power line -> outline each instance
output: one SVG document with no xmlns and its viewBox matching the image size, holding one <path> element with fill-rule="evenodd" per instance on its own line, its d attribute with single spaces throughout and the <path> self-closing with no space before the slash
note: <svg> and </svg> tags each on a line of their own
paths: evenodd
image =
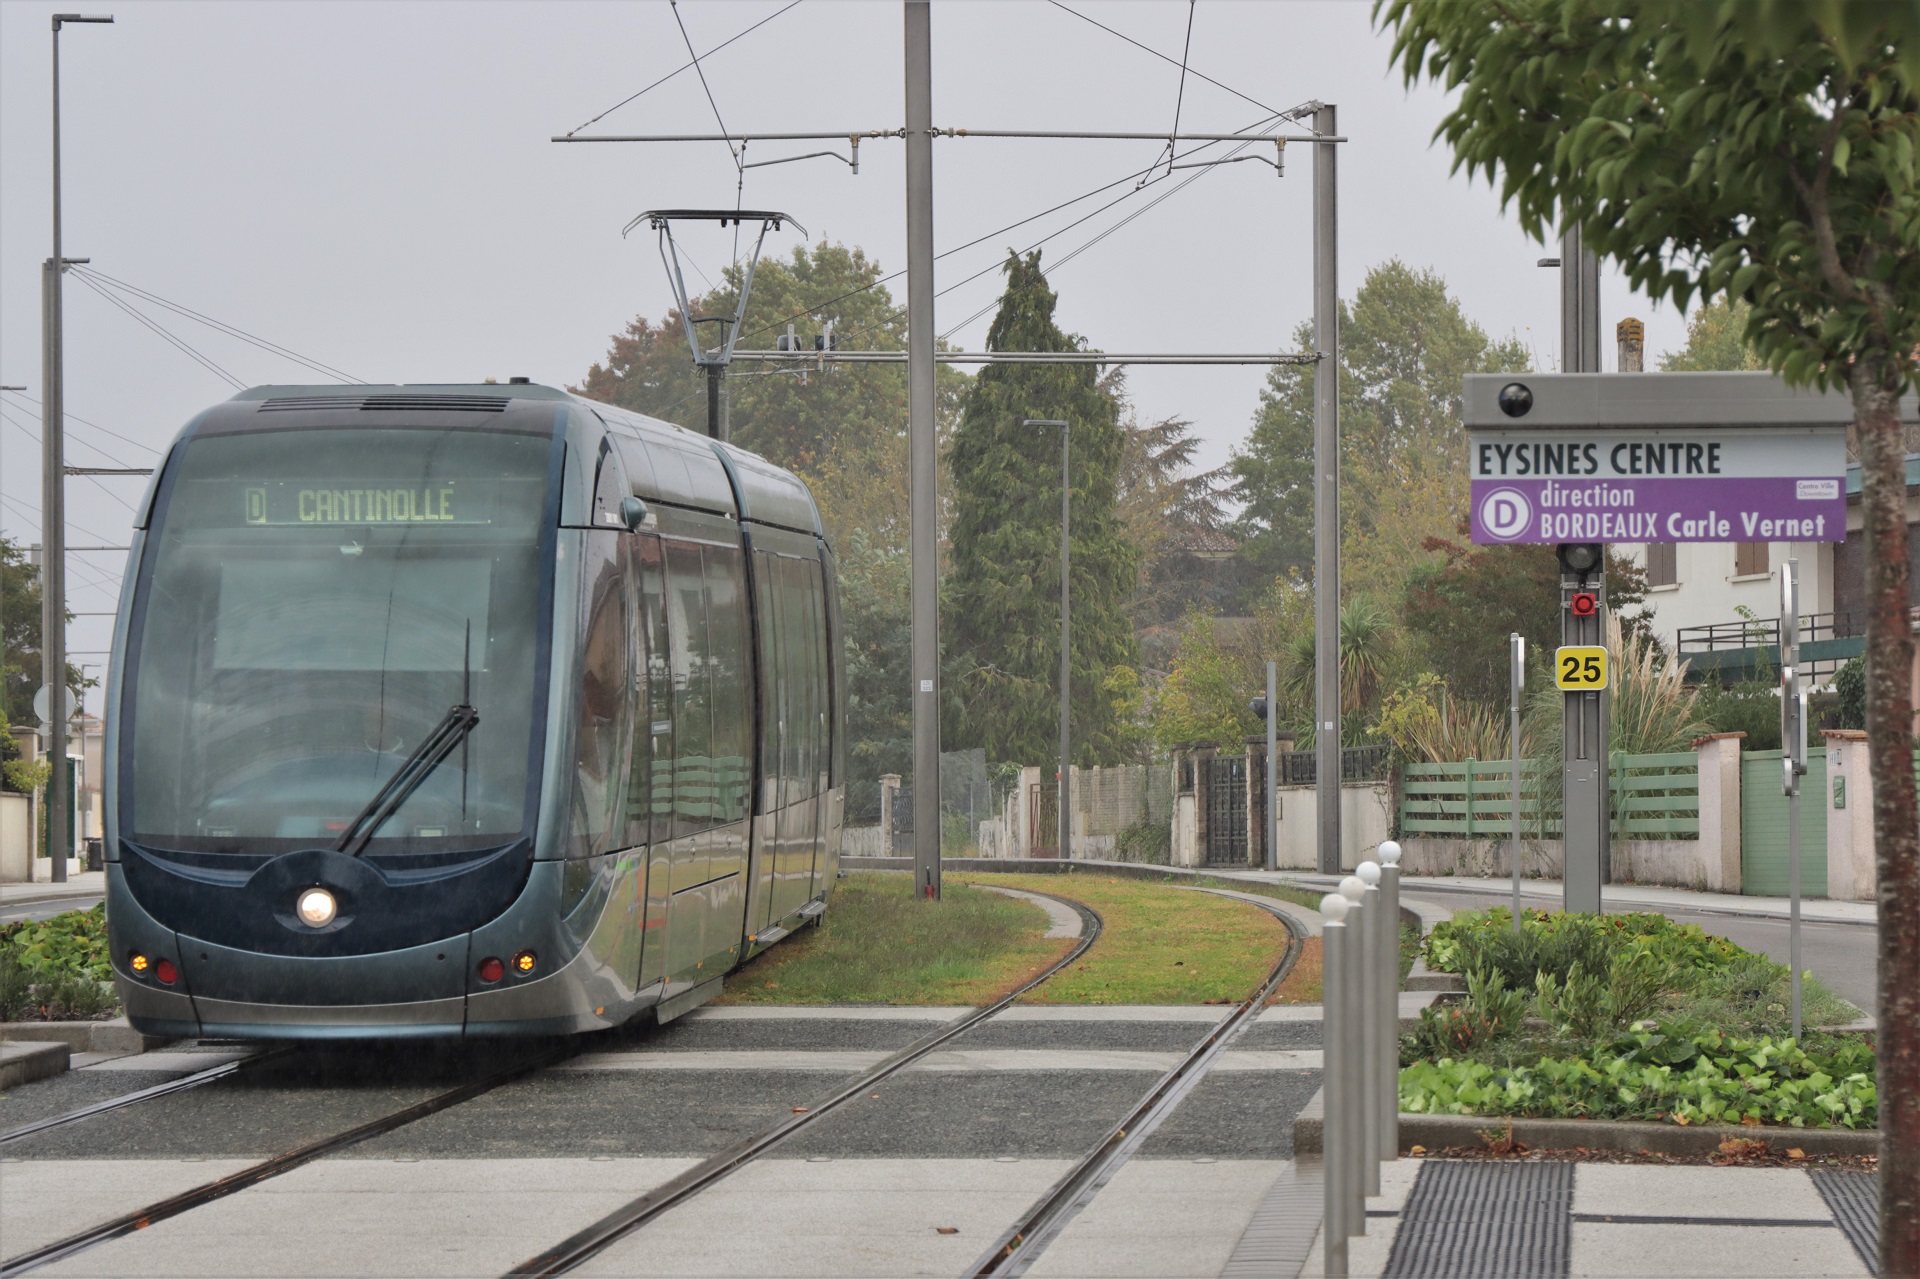
<svg viewBox="0 0 1920 1279">
<path fill-rule="evenodd" d="M 1180 70 L 1176 96 L 1176 108 L 1172 125 L 1164 151 L 1171 174 L 1175 140 L 1179 133 L 1179 125 L 1184 99 L 1184 86 L 1187 76 L 1192 34 L 1197 0 L 1189 0 L 1189 14 L 1182 54 L 1179 66 Z"/>
<path fill-rule="evenodd" d="M 1055 7 L 1100 29 L 1151 55 L 1171 64 L 1175 61 L 1169 56 L 1102 23 L 1058 0 L 1049 0 Z M 1197 70 L 1189 68 L 1188 73 L 1274 115 L 1292 119 L 1306 113 L 1304 106 L 1281 111 Z"/>
<path fill-rule="evenodd" d="M 679 75 L 689 69 L 696 69 L 703 58 L 711 56 L 799 5 L 803 0 L 793 0 L 789 4 L 710 49 L 704 54 L 696 55 L 693 60 L 662 77 L 570 131 L 566 136 L 571 137 L 581 129 L 591 126 L 608 115 Z"/>
<path fill-rule="evenodd" d="M 203 314 L 146 290 L 89 268 L 69 268 L 75 273 L 147 300 L 216 330 L 346 383 L 355 384 L 364 380 L 222 321 Z"/>
<path fill-rule="evenodd" d="M 246 385 L 223 368 L 131 305 L 83 275 L 75 275 L 76 279 L 105 300 L 125 313 L 238 390 L 246 390 Z"/>
<path fill-rule="evenodd" d="M 65 412 L 64 417 L 70 421 L 78 423 L 147 452 L 159 455 L 160 450 L 78 417 L 70 412 Z M 11 392 L 36 407 L 40 407 L 41 401 L 23 392 Z"/>
<path fill-rule="evenodd" d="M 38 433 L 6 412 L 5 407 L 0 407 L 0 418 L 16 428 L 32 442 L 37 444 L 41 441 Z M 87 440 L 75 437 L 71 442 L 94 451 L 111 462 L 122 463 L 122 459 L 117 458 Z"/>
</svg>

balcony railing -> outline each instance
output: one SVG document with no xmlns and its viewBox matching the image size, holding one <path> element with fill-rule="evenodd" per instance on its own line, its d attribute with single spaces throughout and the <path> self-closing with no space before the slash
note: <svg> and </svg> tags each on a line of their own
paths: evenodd
<svg viewBox="0 0 1920 1279">
<path fill-rule="evenodd" d="M 1690 674 L 1701 677 L 1711 675 L 1724 680 L 1756 679 L 1763 669 L 1777 673 L 1780 663 L 1778 618 L 1754 618 L 1678 629 L 1676 636 L 1677 655 L 1689 663 Z M 1829 674 L 1846 661 L 1864 652 L 1865 615 L 1849 611 L 1806 614 L 1800 618 L 1800 652 L 1802 667 L 1813 676 Z"/>
</svg>

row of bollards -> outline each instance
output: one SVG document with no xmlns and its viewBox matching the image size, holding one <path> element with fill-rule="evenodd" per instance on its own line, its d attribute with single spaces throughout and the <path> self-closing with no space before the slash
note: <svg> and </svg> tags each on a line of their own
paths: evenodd
<svg viewBox="0 0 1920 1279">
<path fill-rule="evenodd" d="M 1366 1233 L 1365 1198 L 1381 1193 L 1380 1164 L 1398 1158 L 1399 993 L 1400 977 L 1399 845 L 1389 840 L 1379 846 L 1379 863 L 1364 861 L 1322 900 L 1324 1107 L 1323 1152 L 1324 1197 L 1323 1250 L 1326 1276 L 1345 1278 L 1348 1268 L 1348 1238 Z"/>
</svg>

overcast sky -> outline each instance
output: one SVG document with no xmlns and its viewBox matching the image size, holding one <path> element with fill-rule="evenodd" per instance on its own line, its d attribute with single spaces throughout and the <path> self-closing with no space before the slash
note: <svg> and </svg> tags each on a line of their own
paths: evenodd
<svg viewBox="0 0 1920 1279">
<path fill-rule="evenodd" d="M 111 276 L 368 381 L 578 380 L 634 314 L 659 318 L 671 300 L 650 234 L 621 240 L 620 227 L 644 208 L 731 205 L 735 165 L 724 144 L 560 145 L 550 142 L 689 61 L 674 9 L 663 3 L 90 3 L 117 25 L 67 27 L 62 38 L 66 253 Z M 934 117 L 938 127 L 1145 131 L 1181 128 L 1228 133 L 1311 98 L 1340 106 L 1340 288 L 1349 298 L 1370 266 L 1392 257 L 1441 271 L 1471 316 L 1495 336 L 1518 335 L 1545 368 L 1556 358 L 1558 281 L 1485 184 L 1449 175 L 1450 154 L 1428 142 L 1447 102 L 1435 89 L 1404 90 L 1366 3 L 1198 3 L 1187 65 L 1236 92 L 1179 73 L 1190 8 L 1177 0 L 1072 6 L 1172 60 L 1167 62 L 1051 3 L 944 2 L 933 5 Z M 1107 351 L 1276 350 L 1311 309 L 1310 155 L 1296 147 L 1282 179 L 1256 162 L 1173 175 L 1073 229 L 1061 229 L 1134 184 L 1014 230 L 988 234 L 1151 164 L 1160 143 L 939 139 L 935 149 L 936 249 L 989 239 L 938 264 L 943 288 L 1044 237 L 1063 325 Z M 713 132 L 716 108 L 732 132 L 893 129 L 903 122 L 900 4 L 688 0 L 678 14 L 699 53 L 772 16 L 705 63 L 713 106 L 692 71 L 676 76 L 582 132 Z M 69 276 L 67 288 L 67 405 L 73 465 L 144 465 L 195 411 L 232 393 L 232 385 Z M 50 254 L 49 5 L 9 0 L 0 13 L 0 381 L 40 394 L 40 262 Z M 745 203 L 791 212 L 812 235 L 863 247 L 890 271 L 904 266 L 902 144 L 890 139 L 863 144 L 858 176 L 830 158 L 748 170 Z M 1256 402 L 1260 368 L 1134 369 L 1130 387 L 1143 415 L 1191 417 L 1213 466 L 1243 438 Z M 21 542 L 39 541 L 38 407 L 8 392 L 0 432 L 0 527 Z M 134 305 L 242 384 L 322 380 L 296 364 L 138 300 Z M 122 546 L 141 480 L 71 481 L 70 541 Z M 1000 279 L 992 270 L 939 299 L 940 331 L 978 350 Z M 1625 314 L 1647 320 L 1649 354 L 1679 346 L 1685 323 L 1608 277 L 1603 288 L 1603 332 Z M 80 613 L 113 609 L 120 556 L 73 556 L 72 605 Z M 732 248 L 716 236 L 689 243 L 696 268 L 715 277 Z M 72 629 L 74 650 L 105 649 L 109 619 L 83 616 Z M 749 147 L 749 161 L 817 149 L 768 141 Z M 1165 199 L 1067 263 L 1061 259 L 1163 195 Z M 792 231 L 768 239 L 771 252 L 798 242 Z"/>
</svg>

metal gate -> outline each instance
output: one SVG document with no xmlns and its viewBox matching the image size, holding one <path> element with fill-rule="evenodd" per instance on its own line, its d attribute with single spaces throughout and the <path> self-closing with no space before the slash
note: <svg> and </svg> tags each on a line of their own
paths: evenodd
<svg viewBox="0 0 1920 1279">
<path fill-rule="evenodd" d="M 1031 856 L 1038 858 L 1058 858 L 1061 854 L 1059 847 L 1058 784 L 1037 783 L 1029 787 L 1027 810 L 1029 815 L 1028 845 Z"/>
<path fill-rule="evenodd" d="M 1782 751 L 1747 751 L 1742 754 L 1741 796 L 1742 892 L 1749 895 L 1782 896 L 1788 895 L 1788 800 L 1782 791 Z M 1801 779 L 1801 886 L 1804 897 L 1826 897 L 1826 810 L 1827 780 L 1825 747 L 1809 747 L 1807 754 L 1808 773 Z"/>
<path fill-rule="evenodd" d="M 1245 756 L 1217 757 L 1207 761 L 1207 785 L 1206 794 L 1207 816 L 1206 861 L 1208 865 L 1244 867 L 1248 865 L 1247 760 Z"/>
</svg>

